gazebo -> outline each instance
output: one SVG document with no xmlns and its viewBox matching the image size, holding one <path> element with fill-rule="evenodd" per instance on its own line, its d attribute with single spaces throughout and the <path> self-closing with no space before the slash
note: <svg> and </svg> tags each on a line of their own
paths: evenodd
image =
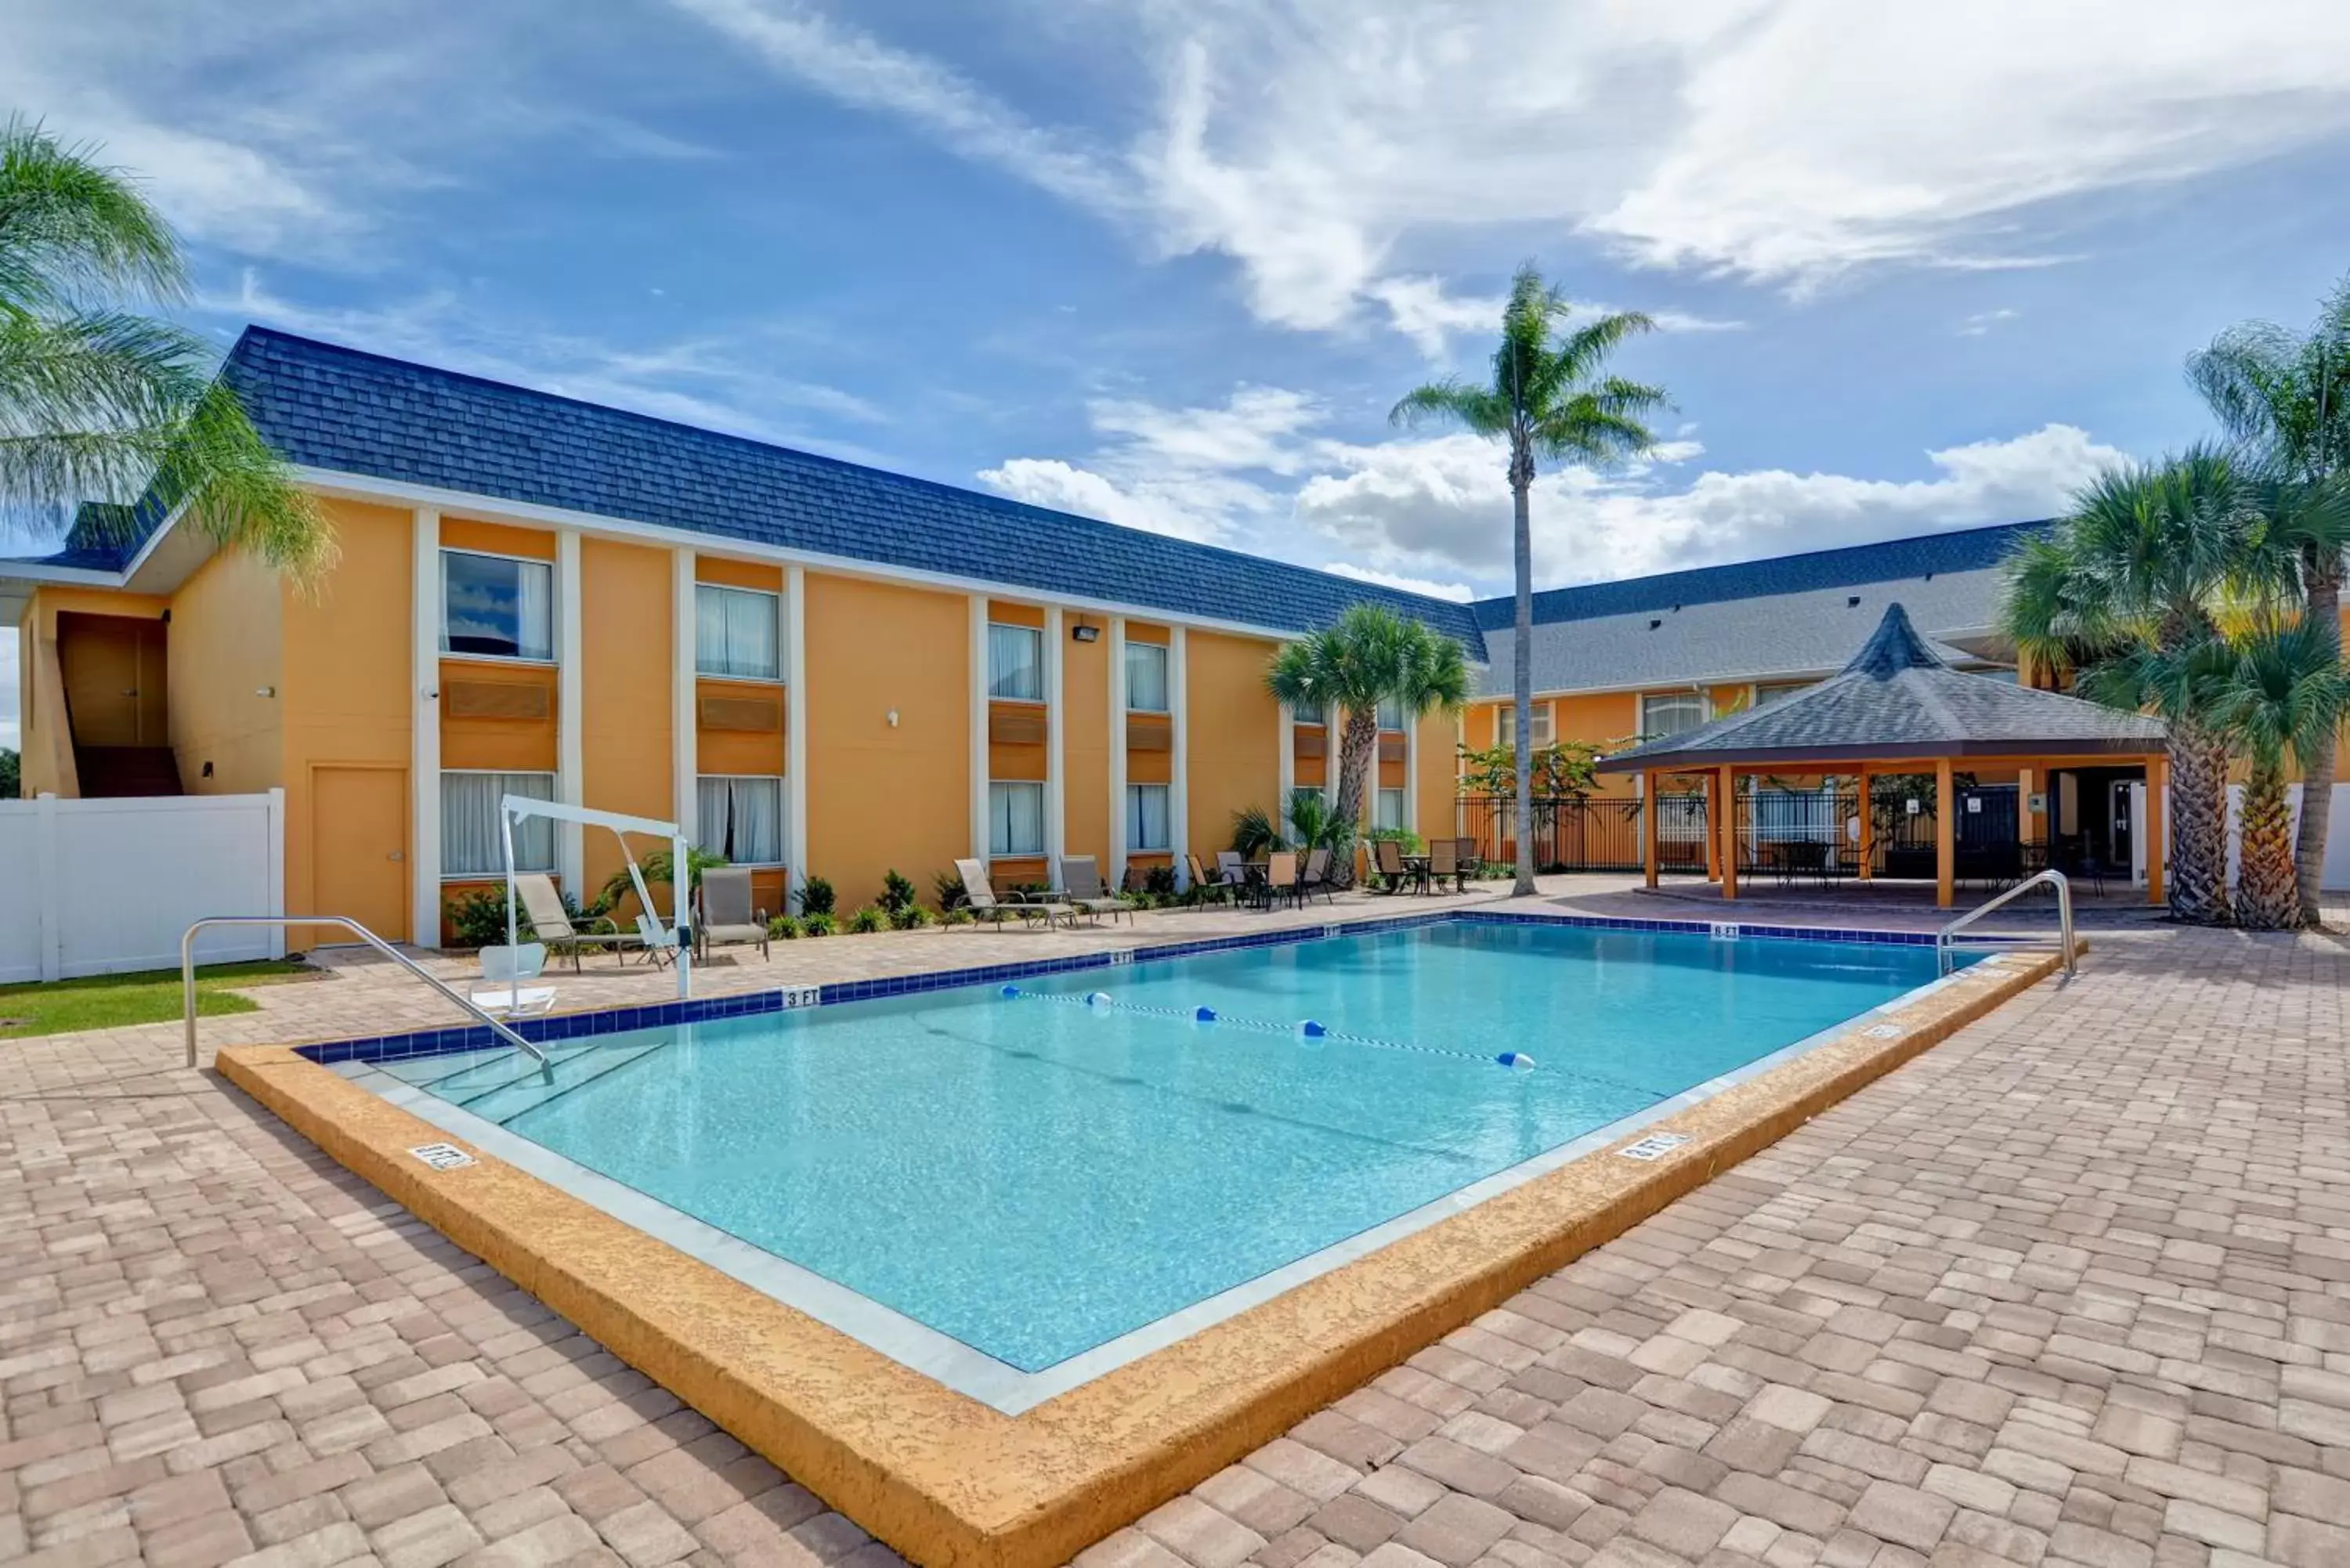
<svg viewBox="0 0 2350 1568">
<path fill-rule="evenodd" d="M 2142 832 L 2149 902 L 2164 902 L 2165 729 L 2157 720 L 1952 669 L 1915 629 L 1897 602 L 1850 664 L 1834 677 L 1783 698 L 1612 755 L 1596 764 L 1600 772 L 1639 774 L 1645 800 L 1657 802 L 1660 784 L 1675 775 L 1700 774 L 1706 783 L 1708 849 L 1726 899 L 1739 897 L 1738 781 L 1742 775 L 1858 777 L 1862 835 L 1873 834 L 1870 780 L 1887 774 L 1933 774 L 1937 905 L 1951 907 L 1958 871 L 1956 771 L 2015 773 L 2019 787 L 2018 836 L 2031 830 L 2033 781 L 2066 770 L 2144 768 L 2145 804 Z M 1659 885 L 1660 810 L 1642 812 L 1646 884 Z M 1873 846 L 1862 846 L 1858 876 L 1871 875 Z"/>
</svg>

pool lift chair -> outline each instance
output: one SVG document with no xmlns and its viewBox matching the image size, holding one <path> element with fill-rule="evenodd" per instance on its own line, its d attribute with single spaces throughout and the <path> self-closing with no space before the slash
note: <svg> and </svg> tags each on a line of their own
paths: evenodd
<svg viewBox="0 0 2350 1568">
<path fill-rule="evenodd" d="M 689 854 L 687 840 L 676 824 L 508 794 L 500 802 L 501 843 L 506 888 L 507 953 L 520 957 L 514 833 L 515 822 L 534 818 L 606 828 L 615 834 L 641 909 L 638 928 L 655 963 L 666 955 L 673 958 L 679 998 L 690 998 L 691 979 L 691 934 L 678 880 L 688 876 Z M 671 848 L 672 885 L 672 921 L 662 926 L 639 867 L 627 842 L 631 834 L 669 839 Z M 487 975 L 492 961 L 489 950 L 484 950 L 484 971 Z M 506 960 L 503 954 L 496 961 L 503 967 Z"/>
</svg>

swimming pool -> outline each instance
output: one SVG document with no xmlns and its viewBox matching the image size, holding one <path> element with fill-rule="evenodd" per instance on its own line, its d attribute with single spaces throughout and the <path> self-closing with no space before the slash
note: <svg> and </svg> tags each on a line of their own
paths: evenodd
<svg viewBox="0 0 2350 1568">
<path fill-rule="evenodd" d="M 1437 1218 L 1583 1140 L 1932 981 L 1930 949 L 1818 941 L 1715 941 L 1699 936 L 1481 922 L 1447 922 L 831 1006 L 607 1034 L 554 1046 L 553 1082 L 503 1051 L 418 1057 L 348 1070 L 458 1130 L 550 1152 L 563 1168 L 592 1173 L 1021 1374 L 1039 1374 L 1259 1283 L 1360 1253 L 1411 1222 Z M 844 1303 L 829 1296 L 812 1304 L 838 1326 Z"/>
</svg>

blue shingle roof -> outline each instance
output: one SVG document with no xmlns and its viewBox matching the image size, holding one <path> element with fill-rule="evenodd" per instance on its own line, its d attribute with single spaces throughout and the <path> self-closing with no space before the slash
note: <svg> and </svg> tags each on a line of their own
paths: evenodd
<svg viewBox="0 0 2350 1568">
<path fill-rule="evenodd" d="M 2038 521 L 1970 527 L 1888 541 L 1539 592 L 1533 597 L 1533 619 L 1538 625 L 1676 608 L 1681 607 L 1927 576 L 1930 574 L 1978 570 L 1998 565 L 2021 535 L 2051 527 L 2050 522 Z M 1482 630 L 1504 630 L 1513 625 L 1513 603 L 1508 597 L 1478 601 L 1471 607 Z"/>
<path fill-rule="evenodd" d="M 1483 640 L 1468 607 L 775 446 L 256 327 L 245 329 L 222 369 L 266 437 L 295 464 L 663 525 L 736 540 L 1285 630 L 1316 628 L 1364 600 L 1383 603 L 1457 638 L 1479 659 Z M 78 559 L 112 550 L 117 567 L 135 552 L 139 531 L 108 539 L 88 516 L 67 544 Z"/>
</svg>

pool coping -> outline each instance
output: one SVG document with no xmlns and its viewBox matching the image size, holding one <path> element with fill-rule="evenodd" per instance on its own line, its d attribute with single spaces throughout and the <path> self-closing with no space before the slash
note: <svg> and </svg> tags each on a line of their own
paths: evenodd
<svg viewBox="0 0 2350 1568">
<path fill-rule="evenodd" d="M 230 1047 L 218 1055 L 222 1074 L 329 1154 L 723 1426 L 916 1563 L 1015 1568 L 1055 1563 L 1209 1476 L 1335 1398 L 1668 1204 L 2054 971 L 2054 952 L 2002 953 L 1764 1060 L 1759 1070 L 1612 1141 L 1013 1415 L 956 1391 L 478 1147 L 470 1164 L 437 1169 L 411 1151 L 452 1136 L 320 1064 L 338 1044 Z M 1458 919 L 1707 931 L 1711 922 L 1600 920 L 1584 917 L 1446 911 L 1148 949 L 1153 958 Z M 1109 954 L 950 972 L 957 984 L 1116 964 Z M 945 981 L 915 976 L 847 985 L 839 1001 L 936 988 Z M 1852 940 L 1775 927 L 1741 929 L 1740 939 Z M 1622 1154 L 1662 1131 L 1687 1140 L 1643 1160 Z M 765 1011 L 726 997 L 701 1017 Z M 1871 938 L 1931 943 L 1930 934 L 1877 932 Z"/>
</svg>

